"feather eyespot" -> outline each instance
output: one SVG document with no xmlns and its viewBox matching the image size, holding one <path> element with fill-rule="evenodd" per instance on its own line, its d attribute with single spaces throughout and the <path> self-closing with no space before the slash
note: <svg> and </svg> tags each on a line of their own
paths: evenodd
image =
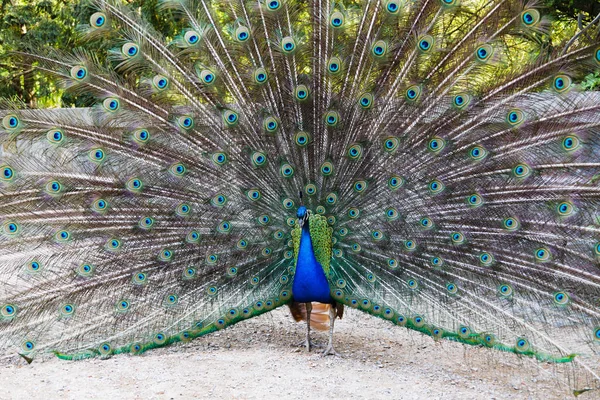
<svg viewBox="0 0 600 400">
<path fill-rule="evenodd" d="M 562 148 L 568 152 L 571 152 L 577 150 L 580 146 L 580 141 L 578 137 L 574 135 L 569 135 L 565 137 L 564 137 L 561 144 L 562 144 Z"/>
<path fill-rule="evenodd" d="M 356 181 L 353 186 L 355 192 L 360 193 L 364 192 L 367 188 L 368 186 L 367 182 L 363 180 L 358 180 L 360 181 Z"/>
<path fill-rule="evenodd" d="M 55 145 L 61 144 L 64 140 L 65 136 L 62 130 L 58 129 L 52 129 L 47 132 L 46 135 L 47 140 L 52 144 Z"/>
<path fill-rule="evenodd" d="M 52 196 L 56 196 L 61 194 L 63 190 L 63 188 L 62 184 L 58 181 L 49 181 L 45 186 L 45 192 Z"/>
<path fill-rule="evenodd" d="M 373 95 L 370 93 L 365 93 L 360 96 L 359 100 L 359 104 L 361 108 L 365 109 L 369 109 L 372 107 L 374 99 Z"/>
<path fill-rule="evenodd" d="M 284 54 L 293 54 L 296 49 L 296 43 L 293 37 L 289 36 L 282 38 L 280 46 Z"/>
<path fill-rule="evenodd" d="M 432 220 L 428 217 L 424 217 L 420 219 L 419 224 L 422 229 L 429 230 L 433 228 L 434 226 L 434 224 Z"/>
<path fill-rule="evenodd" d="M 223 194 L 221 194 L 219 193 L 212 197 L 211 202 L 212 205 L 216 207 L 220 207 L 224 206 L 227 202 L 228 201 L 227 197 Z"/>
<path fill-rule="evenodd" d="M 59 311 L 62 317 L 69 317 L 73 315 L 75 311 L 75 307 L 73 304 L 69 303 L 62 305 L 59 307 Z"/>
<path fill-rule="evenodd" d="M 422 327 L 425 325 L 425 321 L 424 317 L 420 316 L 421 315 L 417 315 L 412 318 L 412 323 L 417 327 Z"/>
<path fill-rule="evenodd" d="M 438 256 L 431 258 L 431 260 L 430 261 L 433 267 L 438 269 L 442 267 L 444 264 L 444 260 L 440 257 L 436 257 Z"/>
<path fill-rule="evenodd" d="M 102 103 L 103 107 L 106 111 L 110 113 L 114 113 L 118 111 L 120 108 L 120 102 L 118 98 L 110 97 L 105 99 Z"/>
<path fill-rule="evenodd" d="M 534 253 L 537 262 L 545 262 L 550 260 L 551 258 L 551 253 L 549 249 L 545 248 L 537 248 Z"/>
<path fill-rule="evenodd" d="M 220 233 L 228 233 L 231 231 L 232 227 L 231 223 L 228 221 L 223 221 L 219 223 L 217 227 L 217 231 Z"/>
<path fill-rule="evenodd" d="M 294 139 L 295 142 L 297 146 L 301 147 L 305 147 L 309 144 L 310 140 L 310 137 L 308 133 L 301 131 L 300 131 L 295 134 Z"/>
<path fill-rule="evenodd" d="M 17 312 L 17 308 L 15 305 L 11 304 L 6 304 L 0 307 L 0 316 L 4 319 L 11 319 L 16 316 Z"/>
<path fill-rule="evenodd" d="M 270 11 L 274 11 L 278 10 L 281 6 L 281 4 L 279 0 L 268 0 L 267 2 L 267 6 Z"/>
<path fill-rule="evenodd" d="M 181 128 L 185 130 L 189 130 L 193 128 L 194 126 L 194 121 L 192 117 L 190 116 L 181 116 L 176 119 L 176 121 L 177 125 Z"/>
<path fill-rule="evenodd" d="M 26 272 L 32 274 L 36 274 L 42 271 L 42 266 L 40 262 L 36 260 L 35 260 L 26 264 Z"/>
<path fill-rule="evenodd" d="M 398 210 L 392 207 L 388 207 L 385 211 L 385 215 L 388 220 L 391 221 L 397 220 L 399 217 L 399 215 Z"/>
<path fill-rule="evenodd" d="M 287 164 L 283 164 L 280 168 L 280 172 L 283 178 L 288 178 L 292 177 L 294 173 L 294 169 L 291 165 L 286 163 Z"/>
<path fill-rule="evenodd" d="M 179 162 L 174 164 L 169 167 L 169 171 L 173 176 L 177 177 L 181 177 L 185 175 L 187 171 L 187 168 L 181 163 Z"/>
<path fill-rule="evenodd" d="M 429 183 L 428 187 L 430 194 L 435 195 L 439 194 L 444 191 L 445 187 L 445 186 L 441 181 L 437 180 L 434 180 Z"/>
<path fill-rule="evenodd" d="M 169 79 L 162 75 L 157 75 L 153 77 L 152 82 L 153 87 L 158 91 L 163 91 L 169 88 Z"/>
<path fill-rule="evenodd" d="M 105 159 L 106 155 L 103 149 L 99 148 L 96 148 L 89 151 L 88 155 L 90 159 L 90 160 L 96 163 L 102 163 Z"/>
<path fill-rule="evenodd" d="M 341 71 L 342 60 L 338 57 L 332 57 L 329 61 L 328 63 L 327 70 L 330 74 L 335 75 L 339 74 Z"/>
<path fill-rule="evenodd" d="M 95 271 L 95 267 L 93 265 L 86 263 L 84 263 L 79 266 L 76 271 L 78 275 L 82 276 L 83 277 L 89 277 L 93 275 Z"/>
<path fill-rule="evenodd" d="M 288 210 L 293 208 L 294 206 L 294 202 L 292 199 L 288 198 L 287 198 L 282 201 L 283 208 L 288 209 Z"/>
<path fill-rule="evenodd" d="M 509 231 L 515 231 L 519 229 L 520 227 L 520 223 L 518 219 L 514 217 L 508 217 L 503 220 L 502 224 L 504 228 L 505 229 Z"/>
<path fill-rule="evenodd" d="M 371 232 L 371 236 L 373 240 L 378 241 L 382 240 L 384 237 L 384 233 L 379 230 L 375 230 Z"/>
<path fill-rule="evenodd" d="M 236 29 L 235 34 L 235 38 L 238 42 L 242 43 L 247 41 L 248 40 L 250 36 L 250 32 L 248 28 L 244 26 L 241 26 Z"/>
<path fill-rule="evenodd" d="M 394 15 L 398 14 L 401 7 L 400 1 L 396 0 L 388 0 L 385 4 L 385 10 L 390 14 Z"/>
<path fill-rule="evenodd" d="M 494 52 L 493 47 L 489 44 L 483 44 L 477 48 L 475 54 L 478 61 L 483 63 L 487 62 L 491 59 Z"/>
<path fill-rule="evenodd" d="M 122 244 L 121 240 L 114 238 L 110 238 L 105 244 L 105 249 L 114 252 L 119 250 L 122 248 Z"/>
<path fill-rule="evenodd" d="M 402 177 L 393 175 L 395 176 L 391 176 L 388 180 L 388 187 L 393 190 L 395 190 L 403 186 L 404 182 L 404 180 Z"/>
<path fill-rule="evenodd" d="M 468 338 L 471 334 L 471 329 L 465 326 L 461 326 L 458 332 L 460 337 L 464 339 Z"/>
<path fill-rule="evenodd" d="M 146 229 L 151 229 L 154 224 L 154 219 L 148 216 L 147 216 L 140 218 L 140 220 L 138 222 L 138 226 L 143 229 L 148 230 Z"/>
<path fill-rule="evenodd" d="M 348 148 L 347 153 L 348 157 L 353 160 L 358 160 L 362 157 L 363 149 L 361 145 L 357 143 L 356 143 L 354 144 L 353 144 Z"/>
<path fill-rule="evenodd" d="M 554 293 L 553 298 L 554 303 L 558 305 L 563 306 L 569 303 L 570 299 L 570 298 L 567 293 L 566 293 L 562 291 Z"/>
<path fill-rule="evenodd" d="M 479 255 L 479 260 L 482 266 L 488 266 L 492 265 L 494 261 L 494 257 L 490 253 L 484 252 Z"/>
<path fill-rule="evenodd" d="M 451 233 L 450 237 L 453 244 L 458 245 L 462 244 L 465 242 L 465 238 L 463 234 L 459 232 L 455 232 Z"/>
<path fill-rule="evenodd" d="M 406 90 L 405 94 L 405 98 L 409 103 L 413 103 L 418 101 L 421 95 L 422 90 L 420 86 L 418 85 L 412 85 Z"/>
<path fill-rule="evenodd" d="M 341 12 L 337 11 L 336 11 L 331 14 L 331 15 L 329 19 L 329 22 L 332 28 L 337 29 L 342 28 L 345 22 L 345 18 L 344 16 Z"/>
<path fill-rule="evenodd" d="M 508 124 L 515 127 L 521 124 L 525 119 L 525 114 L 519 109 L 513 109 L 508 112 L 507 116 L 507 120 Z"/>
<path fill-rule="evenodd" d="M 333 127 L 337 126 L 340 120 L 340 116 L 338 112 L 336 111 L 330 111 L 325 114 L 324 118 L 325 122 L 328 127 Z"/>
<path fill-rule="evenodd" d="M 296 100 L 301 102 L 307 100 L 309 96 L 310 92 L 307 86 L 303 84 L 302 84 L 300 85 L 299 85 L 295 88 L 294 93 Z"/>
<path fill-rule="evenodd" d="M 228 159 L 226 154 L 222 152 L 216 152 L 218 153 L 214 153 L 211 158 L 214 163 L 219 166 L 220 166 L 224 165 L 227 161 Z"/>
<path fill-rule="evenodd" d="M 425 35 L 419 39 L 418 46 L 419 50 L 425 53 L 429 52 L 433 47 L 434 43 L 434 41 L 433 37 L 429 35 Z"/>
<path fill-rule="evenodd" d="M 105 14 L 101 12 L 96 12 L 91 15 L 89 21 L 90 21 L 90 25 L 94 28 L 101 28 L 105 26 L 107 18 L 106 19 L 106 14 Z"/>
<path fill-rule="evenodd" d="M 568 201 L 564 201 L 560 203 L 559 203 L 556 209 L 557 212 L 560 217 L 567 217 L 571 215 L 575 212 L 575 209 L 572 203 Z"/>
<path fill-rule="evenodd" d="M 139 54 L 139 46 L 133 42 L 129 42 L 124 44 L 121 48 L 121 52 L 125 57 L 129 58 L 133 58 Z"/>
<path fill-rule="evenodd" d="M 140 285 L 143 284 L 147 283 L 147 274 L 143 272 L 139 272 L 134 274 L 132 279 L 133 283 Z"/>
<path fill-rule="evenodd" d="M 87 69 L 83 66 L 73 66 L 70 71 L 70 76 L 77 81 L 83 81 L 88 75 Z"/>
<path fill-rule="evenodd" d="M 526 164 L 522 163 L 517 165 L 512 169 L 512 173 L 514 177 L 522 179 L 528 177 L 531 173 L 531 168 Z"/>
<path fill-rule="evenodd" d="M 191 211 L 191 207 L 190 205 L 186 203 L 181 203 L 183 204 L 178 205 L 175 210 L 176 214 L 181 217 L 185 217 L 189 215 Z"/>
<path fill-rule="evenodd" d="M 475 193 L 467 197 L 467 204 L 472 207 L 478 207 L 482 205 L 483 204 L 483 200 L 482 196 L 477 193 Z"/>
<path fill-rule="evenodd" d="M 453 97 L 453 106 L 460 110 L 461 109 L 465 109 L 463 108 L 467 107 L 471 100 L 471 96 L 467 94 L 458 94 Z"/>
<path fill-rule="evenodd" d="M 278 130 L 279 126 L 279 122 L 274 117 L 270 116 L 264 119 L 263 125 L 266 131 L 271 134 L 275 133 Z"/>
<path fill-rule="evenodd" d="M 133 132 L 132 135 L 134 141 L 139 144 L 142 145 L 148 142 L 150 136 L 149 132 L 145 129 L 138 129 Z"/>
<path fill-rule="evenodd" d="M 400 143 L 399 139 L 396 137 L 389 137 L 383 140 L 383 148 L 385 152 L 391 153 L 395 152 L 398 148 Z"/>
<path fill-rule="evenodd" d="M 386 42 L 383 40 L 378 40 L 372 45 L 371 52 L 374 57 L 379 59 L 384 58 L 388 50 L 388 46 Z"/>
<path fill-rule="evenodd" d="M 446 284 L 446 289 L 449 295 L 454 295 L 458 293 L 458 288 L 456 284 L 451 282 L 450 282 Z"/>
<path fill-rule="evenodd" d="M 479 145 L 475 146 L 469 150 L 469 157 L 474 161 L 480 161 L 484 159 L 487 155 L 488 153 L 486 149 Z"/>
<path fill-rule="evenodd" d="M 538 10 L 534 9 L 525 9 L 521 14 L 521 21 L 523 25 L 527 27 L 531 27 L 537 25 L 540 21 L 540 14 Z"/>
<path fill-rule="evenodd" d="M 434 153 L 438 153 L 442 151 L 446 145 L 446 141 L 443 139 L 439 137 L 434 137 L 429 141 L 428 146 L 428 150 Z"/>
<path fill-rule="evenodd" d="M 255 151 L 257 152 L 252 153 L 251 158 L 252 163 L 254 167 L 260 167 L 264 166 L 267 162 L 267 156 L 264 152 L 260 151 Z"/>
<path fill-rule="evenodd" d="M 513 290 L 511 286 L 507 284 L 503 284 L 498 287 L 498 292 L 501 297 L 507 298 L 512 297 L 513 293 Z"/>
<path fill-rule="evenodd" d="M 572 80 L 569 76 L 562 74 L 555 76 L 553 80 L 553 88 L 556 92 L 561 93 L 563 93 L 567 91 L 571 88 L 572 84 Z"/>
<path fill-rule="evenodd" d="M 237 125 L 239 118 L 238 114 L 234 111 L 230 110 L 227 110 L 223 111 L 222 116 L 224 122 L 227 127 L 232 127 Z"/>
<path fill-rule="evenodd" d="M 143 184 L 141 180 L 137 178 L 132 178 L 127 181 L 126 185 L 126 189 L 131 192 L 136 193 L 140 192 L 143 188 Z"/>
<path fill-rule="evenodd" d="M 323 176 L 330 176 L 333 172 L 334 170 L 332 162 L 326 161 L 321 166 L 320 170 Z"/>
<path fill-rule="evenodd" d="M 21 346 L 21 350 L 26 354 L 31 353 L 35 348 L 35 344 L 33 341 L 27 340 L 23 342 Z"/>
<path fill-rule="evenodd" d="M 200 239 L 200 235 L 198 231 L 192 230 L 186 236 L 186 242 L 191 244 L 198 243 Z"/>
<path fill-rule="evenodd" d="M 496 339 L 495 335 L 491 334 L 492 333 L 489 333 L 485 334 L 481 334 L 481 338 L 485 346 L 490 347 L 494 346 Z"/>
<path fill-rule="evenodd" d="M 193 46 L 199 43 L 200 39 L 200 35 L 194 30 L 188 30 L 184 35 L 184 39 L 187 45 L 192 46 Z"/>
</svg>

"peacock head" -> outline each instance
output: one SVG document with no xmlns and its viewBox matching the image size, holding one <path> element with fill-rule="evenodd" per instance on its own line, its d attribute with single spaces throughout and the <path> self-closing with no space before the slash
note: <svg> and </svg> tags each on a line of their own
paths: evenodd
<svg viewBox="0 0 600 400">
<path fill-rule="evenodd" d="M 308 218 L 309 214 L 309 212 L 305 206 L 300 206 L 297 211 L 297 216 L 299 219 L 299 225 L 302 227 Z"/>
</svg>

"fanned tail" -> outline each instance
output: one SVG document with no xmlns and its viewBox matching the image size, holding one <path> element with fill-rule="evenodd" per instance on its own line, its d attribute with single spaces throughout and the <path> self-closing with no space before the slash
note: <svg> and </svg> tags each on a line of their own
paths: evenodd
<svg viewBox="0 0 600 400">
<path fill-rule="evenodd" d="M 293 301 L 295 210 L 303 203 L 322 226 L 312 234 L 316 257 L 328 272 L 333 299 L 430 336 L 507 351 L 542 361 L 570 364 L 575 388 L 598 387 L 600 328 L 600 256 L 598 208 L 600 97 L 597 92 L 580 92 L 577 81 L 600 64 L 600 44 L 591 33 L 553 44 L 551 25 L 536 2 L 447 0 L 337 2 L 164 0 L 159 9 L 173 16 L 177 34 L 165 39 L 135 12 L 117 2 L 96 0 L 89 26 L 81 28 L 87 45 L 71 54 L 43 51 L 20 54 L 41 71 L 55 76 L 68 91 L 97 99 L 90 109 L 28 110 L 12 103 L 2 117 L 0 277 L 0 349 L 7 354 L 31 358 L 50 351 L 66 359 L 144 350 L 203 335 Z M 109 51 L 95 52 L 89 48 L 109 44 Z"/>
</svg>

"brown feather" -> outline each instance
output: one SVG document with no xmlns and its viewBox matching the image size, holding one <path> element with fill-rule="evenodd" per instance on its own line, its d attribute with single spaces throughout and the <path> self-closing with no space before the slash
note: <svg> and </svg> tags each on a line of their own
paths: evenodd
<svg viewBox="0 0 600 400">
<path fill-rule="evenodd" d="M 325 331 L 329 329 L 329 310 L 332 305 L 323 303 L 313 302 L 312 304 L 311 319 L 311 328 L 318 330 Z M 305 321 L 307 316 L 305 303 L 293 302 L 288 305 L 292 316 L 296 322 Z M 343 305 L 337 303 L 336 308 L 336 315 L 340 320 L 343 315 Z"/>
</svg>

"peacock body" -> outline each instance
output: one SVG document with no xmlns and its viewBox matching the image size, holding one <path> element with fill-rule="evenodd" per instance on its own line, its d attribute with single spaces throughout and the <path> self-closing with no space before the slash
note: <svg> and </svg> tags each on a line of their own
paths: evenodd
<svg viewBox="0 0 600 400">
<path fill-rule="evenodd" d="M 577 388 L 598 387 L 600 366 L 600 232 L 598 206 L 600 95 L 579 90 L 577 79 L 600 66 L 600 44 L 590 28 L 564 43 L 552 43 L 548 22 L 535 2 L 462 0 L 258 1 L 161 0 L 159 12 L 172 17 L 179 32 L 166 38 L 122 2 L 95 0 L 88 25 L 82 28 L 82 46 L 69 55 L 45 48 L 19 55 L 40 71 L 58 77 L 66 90 L 97 99 L 91 109 L 33 110 L 7 100 L 2 122 L 0 209 L 0 349 L 7 356 L 19 354 L 30 360 L 49 352 L 67 360 L 143 351 L 205 335 L 286 304 L 305 303 L 310 322 L 311 302 L 330 303 L 331 326 L 346 305 L 430 336 L 510 352 L 542 361 L 572 364 Z"/>
</svg>

